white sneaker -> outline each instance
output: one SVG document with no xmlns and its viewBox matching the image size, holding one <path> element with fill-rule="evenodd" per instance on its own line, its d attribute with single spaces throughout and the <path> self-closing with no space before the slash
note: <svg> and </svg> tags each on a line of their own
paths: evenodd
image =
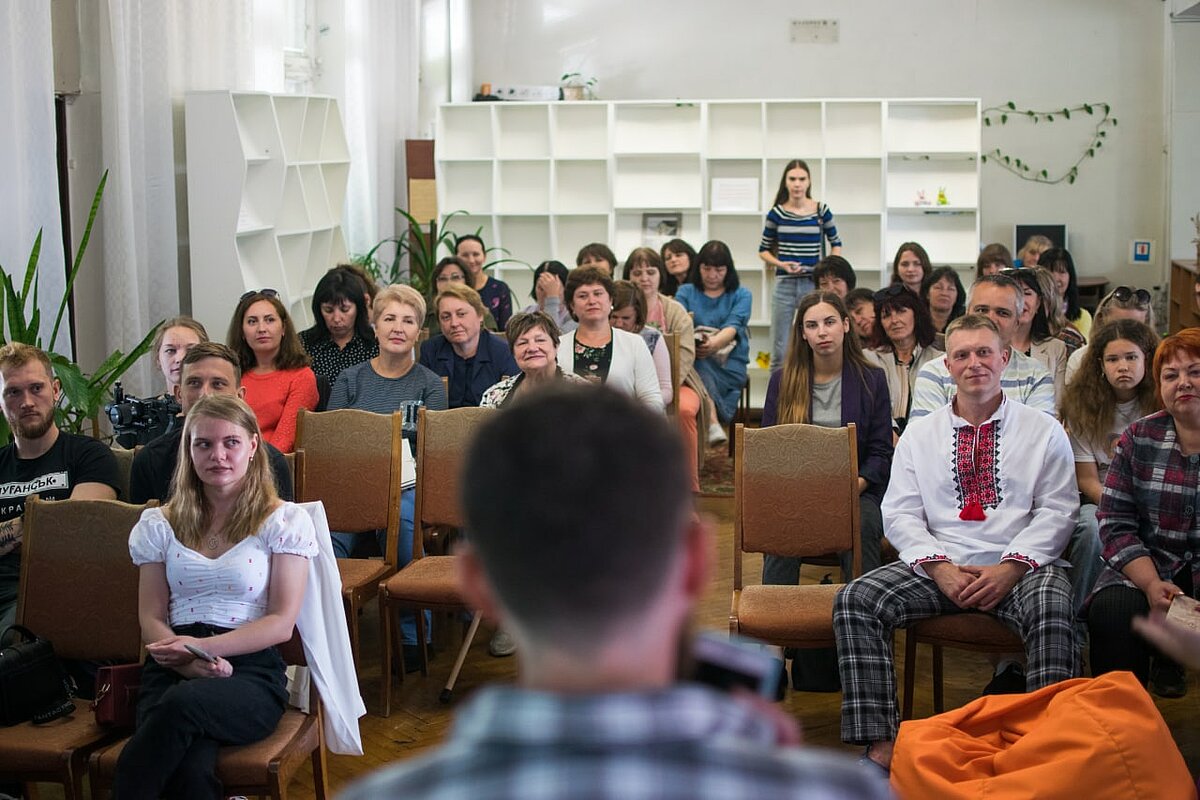
<svg viewBox="0 0 1200 800">
<path fill-rule="evenodd" d="M 714 422 L 710 424 L 707 434 L 707 442 L 709 446 L 716 446 L 726 443 L 728 439 L 725 429 L 719 422 Z"/>
</svg>

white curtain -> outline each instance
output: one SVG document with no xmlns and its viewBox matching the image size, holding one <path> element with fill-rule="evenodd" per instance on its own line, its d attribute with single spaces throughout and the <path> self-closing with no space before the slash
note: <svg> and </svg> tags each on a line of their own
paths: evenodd
<svg viewBox="0 0 1200 800">
<path fill-rule="evenodd" d="M 0 118 L 7 122 L 0 126 L 0 173 L 3 177 L 0 204 L 0 264 L 19 286 L 39 227 L 43 233 L 39 264 L 39 301 L 42 313 L 41 332 L 47 347 L 56 312 L 65 288 L 65 270 L 57 180 L 54 93 L 50 5 L 42 0 L 15 0 L 0 4 Z M 68 323 L 65 319 L 55 351 L 71 356 Z"/>
<path fill-rule="evenodd" d="M 343 226 L 350 253 L 364 253 L 380 240 L 393 234 L 396 226 L 395 206 L 407 207 L 407 188 L 403 140 L 416 137 L 417 129 L 420 5 L 416 0 L 347 0 L 344 7 L 345 37 L 344 87 L 331 87 L 332 93 L 339 95 L 351 161 Z"/>
<path fill-rule="evenodd" d="M 251 0 L 207 0 L 203 2 L 161 2 L 157 0 L 104 0 L 101 7 L 100 50 L 104 164 L 110 171 L 102 208 L 105 265 L 106 349 L 130 350 L 156 322 L 179 313 L 180 282 L 179 278 L 180 252 L 186 257 L 186 216 L 176 214 L 177 203 L 185 209 L 184 154 L 181 111 L 184 92 L 195 89 L 231 89 L 254 88 L 253 10 Z M 124 383 L 133 394 L 143 394 L 156 385 L 150 360 L 144 358 L 127 374 Z"/>
</svg>

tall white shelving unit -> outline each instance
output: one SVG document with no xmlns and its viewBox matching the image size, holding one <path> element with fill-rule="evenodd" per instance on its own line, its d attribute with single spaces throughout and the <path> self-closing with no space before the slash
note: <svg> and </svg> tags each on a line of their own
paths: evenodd
<svg viewBox="0 0 1200 800">
<path fill-rule="evenodd" d="M 346 247 L 341 226 L 350 163 L 348 149 L 337 101 L 330 97 L 222 91 L 188 92 L 185 102 L 191 278 L 193 316 L 205 324 L 211 334 L 221 339 L 240 296 L 249 289 L 276 288 L 300 328 L 311 324 L 311 294 L 318 280 L 329 268 L 346 259 Z"/>
<path fill-rule="evenodd" d="M 805 159 L 812 170 L 813 194 L 831 207 L 844 245 L 843 254 L 854 266 L 864 287 L 886 284 L 897 245 L 910 240 L 924 245 L 935 265 L 973 266 L 979 249 L 980 100 L 935 98 L 931 99 L 849 99 L 505 103 L 446 104 L 439 111 L 435 152 L 439 208 L 444 215 L 459 209 L 469 213 L 448 223 L 459 234 L 481 229 L 486 245 L 503 247 L 530 265 L 553 257 L 571 266 L 579 248 L 590 241 L 606 242 L 621 259 L 644 242 L 643 213 L 680 213 L 682 238 L 696 246 L 715 238 L 730 244 L 742 282 L 754 296 L 751 351 L 752 394 L 761 403 L 766 371 L 754 369 L 754 355 L 769 348 L 769 310 L 773 275 L 756 256 L 764 215 L 772 204 L 784 166 L 793 158 Z M 713 205 L 713 179 L 750 179 L 757 182 L 756 207 L 729 211 Z M 520 302 L 530 295 L 531 270 L 512 264 L 495 267 L 496 276 L 508 282 Z M 943 187 L 950 205 L 915 205 L 918 190 L 934 203 Z"/>
</svg>

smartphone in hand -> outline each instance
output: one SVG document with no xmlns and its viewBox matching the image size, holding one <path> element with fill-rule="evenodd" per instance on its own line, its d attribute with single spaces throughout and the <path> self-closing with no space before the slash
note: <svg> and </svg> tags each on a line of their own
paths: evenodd
<svg viewBox="0 0 1200 800">
<path fill-rule="evenodd" d="M 217 657 L 200 648 L 190 644 L 185 644 L 185 648 L 195 657 L 210 663 L 217 663 Z"/>
<path fill-rule="evenodd" d="M 691 679 L 726 691 L 740 685 L 768 700 L 777 700 L 783 662 L 771 654 L 760 642 L 743 637 L 732 637 L 705 631 L 697 634 L 692 641 L 691 658 Z"/>
</svg>

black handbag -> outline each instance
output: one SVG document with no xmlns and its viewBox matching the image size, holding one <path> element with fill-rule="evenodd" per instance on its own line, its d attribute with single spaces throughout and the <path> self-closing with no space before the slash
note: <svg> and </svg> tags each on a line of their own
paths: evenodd
<svg viewBox="0 0 1200 800">
<path fill-rule="evenodd" d="M 71 713 L 76 709 L 72 700 L 72 683 L 63 667 L 55 655 L 52 645 L 48 640 L 40 638 L 23 626 L 13 625 L 0 634 L 0 725 L 11 726 L 31 720 L 36 723 L 45 723 Z M 15 644 L 10 642 L 15 632 L 18 640 Z"/>
</svg>

